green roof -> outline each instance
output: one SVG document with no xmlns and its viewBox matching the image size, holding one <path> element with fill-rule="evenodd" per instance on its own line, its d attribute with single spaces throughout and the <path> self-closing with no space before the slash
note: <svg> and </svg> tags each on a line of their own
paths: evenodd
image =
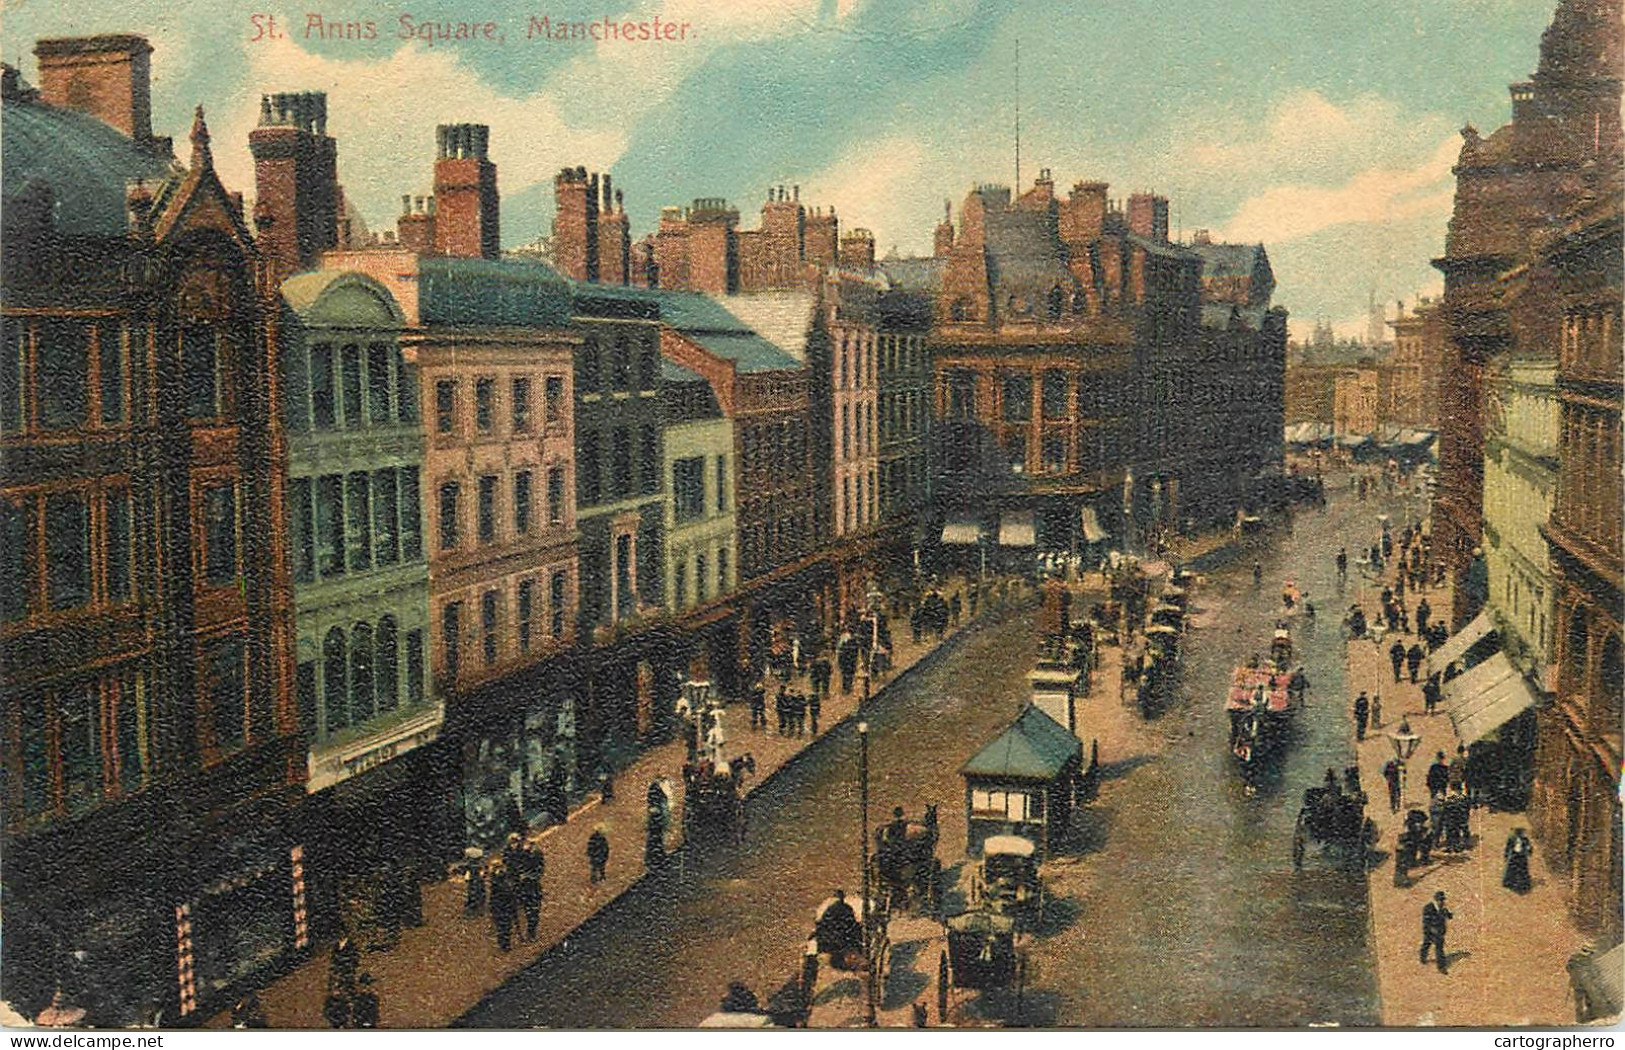
<svg viewBox="0 0 1625 1050">
<path fill-rule="evenodd" d="M 1001 735 L 979 751 L 960 768 L 961 775 L 980 777 L 1002 777 L 1033 780 L 1051 780 L 1063 771 L 1070 760 L 1081 757 L 1081 744 L 1074 735 L 1037 707 L 1029 705 Z"/>
<path fill-rule="evenodd" d="M 729 309 L 728 300 L 697 292 L 642 288 L 633 286 L 584 284 L 572 284 L 578 298 L 623 299 L 658 304 L 660 320 L 716 356 L 734 361 L 740 373 L 801 370 L 802 363 L 775 345 Z"/>
<path fill-rule="evenodd" d="M 55 203 L 55 229 L 69 236 L 125 236 L 130 230 L 126 203 L 128 185 L 137 179 L 146 180 L 155 195 L 160 184 L 180 171 L 170 157 L 141 149 L 130 137 L 88 115 L 35 102 L 6 99 L 0 117 L 0 209 L 9 209 L 15 196 L 32 184 L 42 183 L 49 188 Z"/>
<path fill-rule="evenodd" d="M 572 287 L 547 265 L 529 261 L 425 256 L 418 261 L 418 320 L 422 325 L 488 325 L 543 328 L 565 327 L 572 318 Z"/>
</svg>

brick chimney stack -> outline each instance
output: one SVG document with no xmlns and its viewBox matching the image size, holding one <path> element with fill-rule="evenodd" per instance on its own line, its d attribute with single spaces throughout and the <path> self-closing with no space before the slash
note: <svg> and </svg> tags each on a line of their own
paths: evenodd
<svg viewBox="0 0 1625 1050">
<path fill-rule="evenodd" d="M 433 197 L 402 195 L 402 213 L 397 221 L 397 240 L 403 248 L 422 254 L 433 254 L 435 243 L 435 205 Z"/>
<path fill-rule="evenodd" d="M 839 231 L 838 222 L 833 206 L 826 212 L 821 208 L 815 210 L 806 220 L 804 260 L 822 267 L 836 265 L 839 257 Z"/>
<path fill-rule="evenodd" d="M 33 49 L 39 63 L 39 96 L 45 103 L 91 115 L 140 143 L 152 142 L 150 90 L 150 57 L 152 49 L 143 36 L 117 34 L 75 38 L 42 39 Z"/>
<path fill-rule="evenodd" d="M 1135 193 L 1130 195 L 1127 208 L 1127 220 L 1130 231 L 1142 237 L 1162 243 L 1168 242 L 1169 212 L 1168 200 L 1164 197 L 1148 193 Z"/>
<path fill-rule="evenodd" d="M 629 284 L 631 267 L 629 222 L 624 210 L 623 194 L 618 190 L 612 191 L 611 176 L 605 172 L 601 180 L 602 199 L 598 222 L 599 279 L 603 284 Z"/>
<path fill-rule="evenodd" d="M 436 134 L 437 151 L 434 169 L 435 249 L 438 254 L 455 257 L 496 259 L 500 254 L 499 203 L 496 166 L 488 160 L 489 126 L 476 124 L 437 125 Z"/>
<path fill-rule="evenodd" d="M 738 291 L 738 211 L 723 198 L 697 198 L 688 213 L 686 240 L 688 270 L 686 288 L 715 295 L 732 294 Z M 661 270 L 663 286 L 676 287 L 665 282 L 666 272 L 663 264 Z"/>
<path fill-rule="evenodd" d="M 551 240 L 553 263 L 562 273 L 574 280 L 584 282 L 597 282 L 600 276 L 600 238 L 599 203 L 595 178 L 590 182 L 585 167 L 563 168 L 555 178 L 555 195 L 556 209 Z"/>
<path fill-rule="evenodd" d="M 259 125 L 250 132 L 249 145 L 256 164 L 256 216 L 271 220 L 259 232 L 260 246 L 281 278 L 311 267 L 321 252 L 337 247 L 340 195 L 337 178 L 335 141 L 326 134 L 326 96 L 321 91 L 262 95 Z"/>
<path fill-rule="evenodd" d="M 853 228 L 840 237 L 839 262 L 841 267 L 870 273 L 874 269 L 875 257 L 875 243 L 873 233 L 865 228 Z"/>
<path fill-rule="evenodd" d="M 1097 239 L 1103 231 L 1108 207 L 1108 184 L 1104 182 L 1079 182 L 1074 185 L 1066 201 L 1060 210 L 1060 231 L 1063 241 L 1070 243 L 1084 243 Z"/>
</svg>

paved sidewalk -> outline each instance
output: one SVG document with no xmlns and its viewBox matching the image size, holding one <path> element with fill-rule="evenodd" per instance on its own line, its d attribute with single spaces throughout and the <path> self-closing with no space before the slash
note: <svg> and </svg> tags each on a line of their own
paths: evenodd
<svg viewBox="0 0 1625 1050">
<path fill-rule="evenodd" d="M 396 1029 L 444 1028 L 638 882 L 643 875 L 645 793 L 648 783 L 665 775 L 678 782 L 687 746 L 679 740 L 650 749 L 616 775 L 617 795 L 607 803 L 594 796 L 571 813 L 566 824 L 550 826 L 533 837 L 545 850 L 544 903 L 536 940 L 527 943 L 518 937 L 511 953 L 500 952 L 489 916 L 464 916 L 465 883 L 452 879 L 423 886 L 423 925 L 404 930 L 397 945 L 387 951 L 362 953 L 361 971 L 372 975 L 379 1000 L 382 1027 Z M 329 946 L 322 945 L 302 964 L 258 993 L 272 1028 L 326 1028 L 322 1013 L 329 967 Z M 752 753 L 758 770 L 746 790 L 751 793 L 818 738 L 790 737 L 748 729 L 748 707 L 737 702 L 729 706 L 730 753 Z M 892 624 L 894 671 L 872 685 L 872 697 L 940 645 L 929 636 L 913 644 L 906 617 Z M 826 731 L 857 713 L 861 700 L 861 677 L 850 695 L 840 695 L 838 674 L 832 696 L 824 702 L 820 728 Z M 612 848 L 606 880 L 596 885 L 588 883 L 585 848 L 588 837 L 601 824 Z M 968 585 L 956 577 L 941 589 L 948 599 Z M 958 628 L 949 627 L 944 643 L 972 624 L 967 614 Z M 229 1010 L 210 1019 L 209 1028 L 229 1025 Z M 675 844 L 680 834 L 680 818 L 676 815 L 667 843 Z M 979 610 L 984 619 L 1001 611 L 984 600 Z M 1028 593 L 1011 584 L 1009 603 Z"/>
<path fill-rule="evenodd" d="M 1477 808 L 1471 813 L 1471 848 L 1457 855 L 1434 851 L 1430 865 L 1411 869 L 1407 887 L 1393 885 L 1393 856 L 1405 812 L 1412 808 L 1428 809 L 1426 770 L 1440 750 L 1451 759 L 1459 742 L 1443 706 L 1429 718 L 1418 684 L 1395 684 L 1387 653 L 1391 635 L 1374 644 L 1370 639 L 1348 642 L 1346 706 L 1361 689 L 1382 697 L 1383 726 L 1369 731 L 1357 750 L 1363 786 L 1371 801 L 1367 811 L 1381 830 L 1377 846 L 1384 858 L 1368 875 L 1372 937 L 1384 1026 L 1447 1026 L 1572 1025 L 1575 1015 L 1564 964 L 1587 941 L 1568 921 L 1561 880 L 1548 871 L 1538 842 L 1531 866 L 1534 887 L 1523 896 L 1503 887 L 1504 845 L 1513 827 L 1529 827 L 1527 815 Z M 1419 962 L 1422 907 L 1441 889 L 1454 916 L 1447 929 L 1448 974 Z M 1391 814 L 1382 768 L 1395 755 L 1388 735 L 1404 716 L 1421 740 L 1408 764 L 1401 810 Z M 1376 606 L 1383 582 L 1366 580 L 1357 596 L 1369 615 Z M 1449 590 L 1434 588 L 1425 593 L 1435 609 L 1449 609 Z M 1413 608 L 1418 596 L 1406 594 Z M 1402 633 L 1408 645 L 1417 639 Z"/>
</svg>

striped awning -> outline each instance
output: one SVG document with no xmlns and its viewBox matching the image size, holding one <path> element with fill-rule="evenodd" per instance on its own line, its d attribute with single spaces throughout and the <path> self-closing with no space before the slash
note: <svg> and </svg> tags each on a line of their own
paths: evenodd
<svg viewBox="0 0 1625 1050">
<path fill-rule="evenodd" d="M 1522 674 L 1510 661 L 1504 651 L 1497 653 L 1445 685 L 1445 703 L 1460 743 L 1469 744 L 1484 738 L 1536 703 L 1536 696 Z"/>
<path fill-rule="evenodd" d="M 1480 613 L 1461 630 L 1452 635 L 1446 642 L 1428 656 L 1428 667 L 1431 672 L 1442 672 L 1454 662 L 1461 659 L 1471 648 L 1496 628 L 1488 609 Z"/>
</svg>

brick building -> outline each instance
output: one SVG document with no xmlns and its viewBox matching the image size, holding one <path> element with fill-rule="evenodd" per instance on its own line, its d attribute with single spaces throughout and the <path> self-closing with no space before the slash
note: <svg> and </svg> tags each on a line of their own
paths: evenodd
<svg viewBox="0 0 1625 1050">
<path fill-rule="evenodd" d="M 3 75 L 3 248 L 0 458 L 4 615 L 0 631 L 0 697 L 4 710 L 6 935 L 3 946 L 5 998 L 32 1017 L 57 987 L 97 1025 L 130 1025 L 158 1007 L 172 1024 L 207 1013 L 306 946 L 304 855 L 294 808 L 304 793 L 306 741 L 294 702 L 293 598 L 283 539 L 284 438 L 278 403 L 276 278 L 246 226 L 240 197 L 220 185 L 201 106 L 190 133 L 190 162 L 181 167 L 150 129 L 149 44 L 138 36 L 39 41 L 42 91 L 30 91 L 10 67 Z"/>
<path fill-rule="evenodd" d="M 1397 305 L 1395 320 L 1388 322 L 1393 332 L 1393 349 L 1382 364 L 1391 374 L 1388 387 L 1389 394 L 1379 409 L 1384 421 L 1402 426 L 1435 431 L 1439 428 L 1439 398 L 1447 348 L 1446 327 L 1440 303 L 1428 297 L 1420 297 L 1407 314 L 1403 302 Z"/>
</svg>

